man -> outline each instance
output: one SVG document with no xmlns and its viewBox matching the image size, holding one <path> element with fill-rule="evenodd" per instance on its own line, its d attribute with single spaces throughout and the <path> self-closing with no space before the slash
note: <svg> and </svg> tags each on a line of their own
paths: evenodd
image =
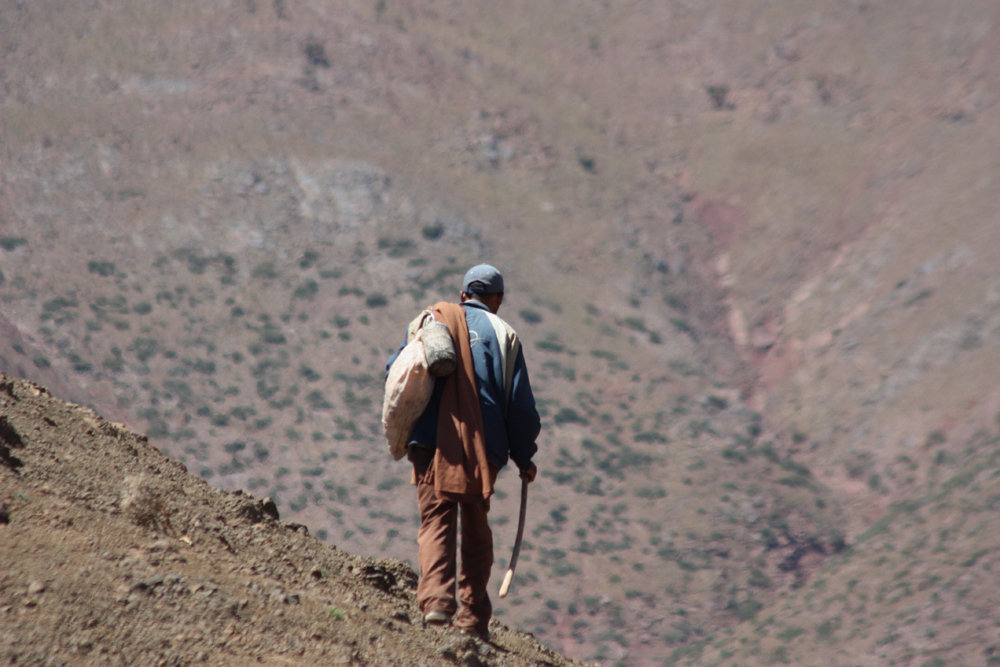
<svg viewBox="0 0 1000 667">
<path fill-rule="evenodd" d="M 417 593 L 418 606 L 428 624 L 446 624 L 452 622 L 463 631 L 487 640 L 492 607 L 487 591 L 493 560 L 492 533 L 487 520 L 490 497 L 498 471 L 512 459 L 526 481 L 533 481 L 538 471 L 533 462 L 540 423 L 519 341 L 513 329 L 496 315 L 504 298 L 503 276 L 495 267 L 483 264 L 472 267 L 465 275 L 458 304 L 440 302 L 432 308 L 436 319 L 448 325 L 457 352 L 457 369 L 451 374 L 437 380 L 429 403 L 411 432 L 407 454 L 413 465 L 421 523 L 418 535 L 418 558 L 420 577 Z M 461 534 L 461 566 L 457 564 L 459 530 Z M 386 372 L 399 354 L 399 350 L 387 363 Z"/>
</svg>

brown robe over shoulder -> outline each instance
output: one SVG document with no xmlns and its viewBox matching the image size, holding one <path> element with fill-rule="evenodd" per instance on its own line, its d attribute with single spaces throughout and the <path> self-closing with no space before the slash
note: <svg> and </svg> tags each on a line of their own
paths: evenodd
<svg viewBox="0 0 1000 667">
<path fill-rule="evenodd" d="M 493 491 L 490 469 L 486 454 L 485 436 L 467 324 L 464 308 L 460 304 L 441 302 L 433 307 L 434 318 L 448 326 L 456 347 L 457 361 L 456 371 L 447 377 L 441 397 L 434 464 L 435 491 L 440 496 L 460 500 L 471 499 L 478 496 L 488 500 Z"/>
</svg>

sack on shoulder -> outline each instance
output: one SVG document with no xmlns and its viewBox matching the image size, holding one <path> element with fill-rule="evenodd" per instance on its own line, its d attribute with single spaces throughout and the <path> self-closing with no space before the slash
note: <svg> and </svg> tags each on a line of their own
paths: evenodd
<svg viewBox="0 0 1000 667">
<path fill-rule="evenodd" d="M 407 343 L 393 363 L 387 375 L 382 413 L 383 428 L 391 453 L 395 460 L 399 460 L 405 456 L 409 437 L 417 420 L 426 408 L 433 391 L 436 377 L 442 377 L 453 372 L 458 364 L 453 340 L 447 326 L 434 320 L 429 308 L 411 322 L 408 328 Z"/>
<path fill-rule="evenodd" d="M 405 456 L 409 437 L 416 422 L 427 406 L 434 388 L 435 379 L 429 372 L 422 337 L 419 332 L 417 336 L 406 345 L 390 367 L 386 381 L 382 412 L 382 424 L 391 454 L 395 460 L 399 460 Z"/>
</svg>

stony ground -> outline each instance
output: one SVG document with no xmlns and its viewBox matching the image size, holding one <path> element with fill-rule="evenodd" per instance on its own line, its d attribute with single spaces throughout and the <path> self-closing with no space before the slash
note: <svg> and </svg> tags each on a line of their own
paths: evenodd
<svg viewBox="0 0 1000 667">
<path fill-rule="evenodd" d="M 494 622 L 489 643 L 470 638 L 450 628 L 424 627 L 413 602 L 417 575 L 404 562 L 356 557 L 311 538 L 306 527 L 281 520 L 269 500 L 213 488 L 149 445 L 145 437 L 106 420 L 89 409 L 61 401 L 39 385 L 1 375 L 0 380 L 0 563 L 0 662 L 7 664 L 244 664 L 248 663 L 409 665 L 436 664 L 495 665 L 573 665 L 579 663 L 552 652 L 528 635 Z"/>
</svg>

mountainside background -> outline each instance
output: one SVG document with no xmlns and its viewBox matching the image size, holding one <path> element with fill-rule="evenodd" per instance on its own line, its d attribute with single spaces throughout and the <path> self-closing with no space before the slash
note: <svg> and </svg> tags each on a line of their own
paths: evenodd
<svg viewBox="0 0 1000 667">
<path fill-rule="evenodd" d="M 409 320 L 422 306 L 456 297 L 463 271 L 482 260 L 499 266 L 509 286 L 502 314 L 520 332 L 544 423 L 525 545 L 511 597 L 496 604 L 499 619 L 570 656 L 603 664 L 1000 664 L 997 598 L 997 448 L 1000 413 L 1000 249 L 996 211 L 1000 164 L 1000 7 L 987 0 L 891 3 L 727 0 L 711 3 L 285 1 L 237 0 L 210 4 L 137 2 L 0 2 L 0 368 L 147 435 L 152 445 L 220 489 L 273 498 L 281 515 L 346 553 L 414 561 L 417 516 L 407 466 L 390 460 L 379 430 L 382 373 Z M 499 580 L 513 539 L 517 481 L 508 470 L 493 505 Z M 18 510 L 11 471 L 0 501 Z"/>
</svg>

